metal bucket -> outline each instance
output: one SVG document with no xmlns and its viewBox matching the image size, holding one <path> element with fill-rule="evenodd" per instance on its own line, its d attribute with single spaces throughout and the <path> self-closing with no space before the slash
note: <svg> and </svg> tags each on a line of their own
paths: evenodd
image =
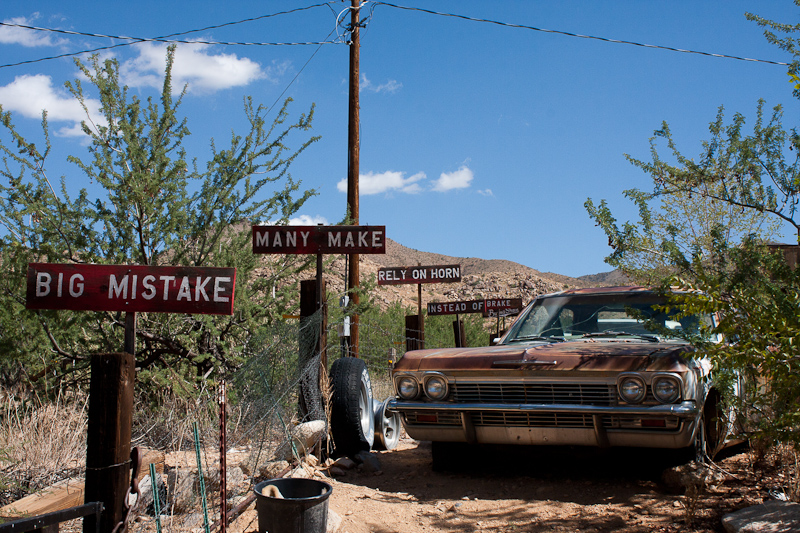
<svg viewBox="0 0 800 533">
<path fill-rule="evenodd" d="M 319 480 L 296 478 L 281 478 L 263 481 L 257 484 L 254 488 L 258 521 L 258 533 L 325 533 L 327 527 L 328 499 L 332 491 L 332 486 Z M 283 497 L 269 496 L 262 494 L 263 490 L 270 485 L 275 486 Z"/>
</svg>

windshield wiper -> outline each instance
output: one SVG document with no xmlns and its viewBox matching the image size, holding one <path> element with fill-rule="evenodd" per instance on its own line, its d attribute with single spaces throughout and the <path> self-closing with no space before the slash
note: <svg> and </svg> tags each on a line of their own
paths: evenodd
<svg viewBox="0 0 800 533">
<path fill-rule="evenodd" d="M 509 339 L 508 343 L 509 342 L 526 341 L 536 341 L 559 342 L 564 342 L 566 339 L 562 336 L 549 336 L 528 335 L 524 336 L 520 336 L 513 339 Z"/>
<path fill-rule="evenodd" d="M 612 337 L 629 336 L 648 341 L 653 342 L 659 342 L 660 338 L 655 335 L 636 334 L 632 333 L 608 330 L 609 331 L 587 333 L 582 335 L 582 338 L 603 337 Z"/>
</svg>

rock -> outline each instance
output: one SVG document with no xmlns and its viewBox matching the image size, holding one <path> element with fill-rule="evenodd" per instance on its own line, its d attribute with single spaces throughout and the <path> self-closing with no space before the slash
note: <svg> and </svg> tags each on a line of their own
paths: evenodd
<svg viewBox="0 0 800 533">
<path fill-rule="evenodd" d="M 695 491 L 702 491 L 708 484 L 719 482 L 724 479 L 724 475 L 716 471 L 709 468 L 705 465 L 691 462 L 686 464 L 673 467 L 663 471 L 661 477 L 662 484 L 670 492 L 676 494 L 684 493 L 688 489 Z"/>
<path fill-rule="evenodd" d="M 279 477 L 284 471 L 288 469 L 290 465 L 288 461 L 284 460 L 279 460 L 277 461 L 271 461 L 267 463 L 259 468 L 259 477 L 265 479 L 273 479 Z"/>
<path fill-rule="evenodd" d="M 762 504 L 745 508 L 722 517 L 722 525 L 727 533 L 755 533 L 759 532 L 784 533 L 800 531 L 800 504 L 796 503 L 780 501 L 768 501 Z"/>
<path fill-rule="evenodd" d="M 326 432 L 326 422 L 323 420 L 315 420 L 300 424 L 292 430 L 292 439 L 284 441 L 276 450 L 275 455 L 276 459 L 289 461 L 293 459 L 296 453 L 299 459 L 307 455 L 316 444 L 321 441 Z M 293 450 L 292 442 L 295 445 Z"/>
<path fill-rule="evenodd" d="M 360 464 L 360 469 L 366 472 L 377 472 L 381 470 L 381 466 L 380 461 L 376 455 L 366 451 L 362 451 L 355 455 L 354 460 Z"/>
<path fill-rule="evenodd" d="M 294 478 L 310 479 L 310 478 L 314 477 L 314 469 L 303 464 L 301 464 L 290 472 L 287 477 Z"/>
<path fill-rule="evenodd" d="M 247 479 L 242 469 L 237 466 L 226 468 L 226 489 L 229 496 L 240 492 L 247 486 Z M 218 492 L 220 487 L 220 471 L 217 469 L 213 469 L 206 473 L 205 482 L 207 492 Z"/>
<path fill-rule="evenodd" d="M 351 459 L 347 457 L 342 457 L 337 459 L 333 464 L 333 466 L 346 470 L 351 470 L 357 466 L 356 462 Z"/>
<path fill-rule="evenodd" d="M 198 475 L 196 471 L 188 468 L 177 468 L 169 471 L 167 475 L 168 501 L 169 500 L 170 509 L 176 513 L 180 514 L 188 512 L 195 508 L 195 504 L 198 498 L 198 492 L 196 488 L 198 484 Z"/>
<path fill-rule="evenodd" d="M 333 477 L 339 477 L 343 476 L 347 474 L 347 470 L 345 470 L 336 466 L 333 466 L 329 468 L 329 474 Z"/>
<path fill-rule="evenodd" d="M 342 522 L 342 518 L 334 511 L 329 509 L 327 516 L 327 524 L 326 533 L 336 533 L 340 530 Z"/>
<path fill-rule="evenodd" d="M 135 508 L 141 513 L 146 514 L 151 516 L 155 516 L 152 482 L 149 474 L 143 477 L 139 482 L 140 495 Z M 167 503 L 167 487 L 163 476 L 156 474 L 159 500 L 159 509 L 163 512 Z"/>
</svg>

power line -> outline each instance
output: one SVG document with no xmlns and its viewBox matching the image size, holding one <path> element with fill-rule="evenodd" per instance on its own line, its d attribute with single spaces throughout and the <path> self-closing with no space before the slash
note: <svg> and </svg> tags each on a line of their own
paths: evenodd
<svg viewBox="0 0 800 533">
<path fill-rule="evenodd" d="M 35 31 L 40 31 L 97 38 L 105 38 L 130 41 L 117 44 L 14 63 L 1 65 L 0 68 L 10 67 L 96 52 L 144 42 L 152 42 L 233 46 L 299 46 L 333 44 L 349 44 L 341 38 L 314 42 L 242 42 L 174 39 L 174 37 L 231 26 L 324 6 L 330 7 L 329 3 L 321 3 L 294 9 L 186 31 L 153 38 L 123 36 L 47 28 L 4 22 L 0 22 L 0 26 L 18 27 Z M 722 54 L 658 45 L 581 34 L 526 25 L 472 17 L 453 13 L 439 12 L 423 8 L 403 6 L 375 0 L 372 4 L 370 14 L 378 4 L 398 9 L 419 12 L 433 15 L 450 17 L 473 22 L 479 22 L 514 28 L 618 44 L 623 44 L 648 48 L 720 58 L 785 66 L 789 67 L 790 63 Z"/>
<path fill-rule="evenodd" d="M 428 14 L 451 17 L 474 22 L 480 22 L 513 28 L 524 29 L 541 32 L 594 40 L 617 44 L 624 44 L 648 48 L 677 52 L 701 55 L 712 57 L 785 66 L 789 67 L 790 63 L 768 60 L 750 58 L 721 54 L 657 45 L 580 34 L 563 31 L 540 28 L 526 25 L 510 23 L 487 19 L 477 18 L 451 13 L 438 12 L 422 8 L 402 6 L 376 0 L 375 4 L 410 11 L 416 11 Z"/>
<path fill-rule="evenodd" d="M 302 46 L 309 45 L 342 44 L 341 40 L 314 42 L 232 42 L 220 41 L 186 40 L 172 39 L 175 37 L 247 23 L 281 15 L 285 15 L 318 7 L 329 7 L 327 3 L 322 3 L 240 20 L 190 30 L 153 38 L 123 36 L 39 27 L 15 23 L 0 22 L 0 26 L 17 27 L 29 30 L 97 38 L 105 38 L 129 41 L 127 42 L 74 52 L 67 53 L 14 63 L 1 65 L 0 68 L 10 67 L 91 53 L 135 44 L 143 42 L 156 42 L 182 44 L 197 44 L 235 46 Z"/>
<path fill-rule="evenodd" d="M 144 42 L 155 42 L 181 44 L 196 44 L 215 45 L 238 46 L 299 46 L 314 45 L 337 44 L 344 44 L 343 42 L 334 40 L 330 41 L 308 42 L 237 42 L 215 41 L 196 41 L 155 38 L 130 38 L 132 42 L 121 43 L 117 44 L 74 52 L 67 53 L 14 63 L 0 65 L 0 68 L 12 67 L 27 64 L 36 63 L 59 58 L 69 57 L 111 49 L 119 47 L 128 46 Z"/>
<path fill-rule="evenodd" d="M 110 35 L 80 32 L 65 30 L 42 28 L 13 23 L 0 22 L 0 26 L 10 26 L 33 30 L 91 37 L 133 41 L 133 43 L 124 43 L 127 44 L 133 44 L 143 42 L 157 42 L 187 44 L 207 44 L 237 46 L 264 46 L 287 45 L 314 45 L 334 43 L 336 41 L 322 42 L 242 42 L 220 41 L 192 40 L 185 40 L 170 38 L 176 35 L 195 32 L 203 30 L 192 30 L 171 36 L 150 38 Z"/>
</svg>

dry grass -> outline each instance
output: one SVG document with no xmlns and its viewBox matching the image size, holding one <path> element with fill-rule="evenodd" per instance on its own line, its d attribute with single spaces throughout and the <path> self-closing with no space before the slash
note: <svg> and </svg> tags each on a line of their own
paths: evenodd
<svg viewBox="0 0 800 533">
<path fill-rule="evenodd" d="M 151 398 L 149 402 L 141 398 L 137 400 L 134 409 L 132 435 L 132 446 L 139 446 L 168 452 L 192 449 L 194 445 L 193 428 L 196 422 L 203 440 L 209 439 L 213 443 L 218 427 L 217 407 L 209 394 L 202 394 L 195 399 L 178 397 L 169 391 L 164 391 L 159 398 Z"/>
<path fill-rule="evenodd" d="M 88 396 L 69 397 L 60 393 L 54 401 L 46 402 L 36 397 L 24 400 L 5 394 L 5 401 L 0 408 L 0 483 L 0 503 L 5 504 L 64 479 L 77 475 L 83 471 L 85 463 Z"/>
<path fill-rule="evenodd" d="M 775 455 L 775 464 L 779 466 L 779 473 L 776 475 L 780 483 L 772 489 L 773 497 L 789 501 L 796 502 L 800 501 L 800 458 L 796 446 L 789 444 L 778 444 L 771 449 L 771 453 Z"/>
</svg>

